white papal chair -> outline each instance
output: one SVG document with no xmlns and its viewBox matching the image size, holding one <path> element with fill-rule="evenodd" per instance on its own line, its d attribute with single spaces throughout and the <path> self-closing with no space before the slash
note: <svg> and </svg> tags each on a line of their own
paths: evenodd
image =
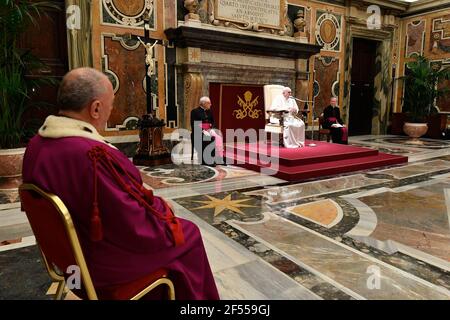
<svg viewBox="0 0 450 320">
<path fill-rule="evenodd" d="M 277 139 L 279 146 L 283 146 L 283 135 L 284 119 L 283 114 L 287 111 L 271 111 L 272 102 L 275 98 L 283 93 L 284 86 L 280 85 L 264 85 L 264 103 L 266 114 L 266 126 L 265 124 L 266 140 L 269 135 L 271 142 L 273 142 L 273 138 L 278 137 Z M 271 123 L 271 118 L 276 120 L 275 123 Z"/>
</svg>

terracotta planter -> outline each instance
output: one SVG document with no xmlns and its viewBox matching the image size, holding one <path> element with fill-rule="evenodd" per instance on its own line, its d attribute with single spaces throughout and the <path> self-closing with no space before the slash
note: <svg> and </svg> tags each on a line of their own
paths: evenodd
<svg viewBox="0 0 450 320">
<path fill-rule="evenodd" d="M 22 165 L 25 148 L 19 148 L 17 149 L 0 149 L 0 189 L 6 189 L 17 188 L 21 181 L 22 169 Z"/>
<path fill-rule="evenodd" d="M 411 139 L 409 143 L 420 143 L 420 142 L 419 138 L 425 134 L 427 134 L 426 133 L 428 129 L 428 125 L 425 123 L 413 123 L 405 122 L 403 129 L 404 131 Z"/>
</svg>

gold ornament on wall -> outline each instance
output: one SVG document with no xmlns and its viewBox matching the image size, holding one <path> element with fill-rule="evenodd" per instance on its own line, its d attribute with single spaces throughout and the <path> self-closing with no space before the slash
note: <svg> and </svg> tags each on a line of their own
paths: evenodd
<svg viewBox="0 0 450 320">
<path fill-rule="evenodd" d="M 262 113 L 262 111 L 254 108 L 257 107 L 258 103 L 259 96 L 252 100 L 254 94 L 250 91 L 246 91 L 244 94 L 244 99 L 240 98 L 242 97 L 237 96 L 238 100 L 237 104 L 241 107 L 241 109 L 235 110 L 233 112 L 233 116 L 234 114 L 235 118 L 240 120 L 249 117 L 253 119 L 258 119 Z"/>
</svg>

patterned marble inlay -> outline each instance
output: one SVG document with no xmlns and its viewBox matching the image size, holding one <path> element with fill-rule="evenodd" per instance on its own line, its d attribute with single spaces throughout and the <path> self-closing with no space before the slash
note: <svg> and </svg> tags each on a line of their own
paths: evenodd
<svg viewBox="0 0 450 320">
<path fill-rule="evenodd" d="M 410 57 L 414 55 L 419 55 L 423 54 L 424 47 L 426 20 L 418 20 L 407 24 L 407 45 L 405 55 L 406 57 Z"/>
<path fill-rule="evenodd" d="M 177 215 L 196 223 L 200 229 L 213 273 L 222 299 L 444 299 L 450 299 L 450 148 L 447 141 L 425 140 L 427 145 L 419 148 L 408 146 L 404 137 L 386 136 L 361 136 L 350 138 L 352 142 L 391 152 L 409 154 L 410 164 L 400 167 L 296 184 L 231 166 L 205 167 L 196 165 L 148 167 L 139 167 L 144 182 L 172 204 Z M 17 192 L 0 190 L 0 299 L 49 299 L 54 292 L 54 286 L 47 292 L 50 282 L 39 256 L 35 240 L 25 214 L 20 209 Z M 379 290 L 368 278 L 380 274 Z"/>
<path fill-rule="evenodd" d="M 438 171 L 443 170 L 450 169 L 450 162 L 442 160 L 435 160 L 417 164 L 409 165 L 398 168 L 389 169 L 373 172 L 372 173 L 388 174 L 397 179 L 406 178 L 419 175 Z"/>
<path fill-rule="evenodd" d="M 277 187 L 256 191 L 249 192 L 245 194 L 252 195 L 261 196 L 266 198 L 268 204 L 275 204 L 284 202 L 288 202 L 314 196 L 337 192 L 344 190 L 379 184 L 390 181 L 385 179 L 376 179 L 368 178 L 361 174 L 325 180 L 310 182 L 281 187 Z"/>
<path fill-rule="evenodd" d="M 440 287 L 431 284 L 398 269 L 381 262 L 342 244 L 337 243 L 273 214 L 267 214 L 264 220 L 258 223 L 229 222 L 229 224 L 254 237 L 258 238 L 275 250 L 279 251 L 291 258 L 299 264 L 340 287 L 355 298 L 366 299 L 450 299 L 450 292 Z M 374 287 L 370 284 L 370 276 L 375 269 L 379 275 L 379 287 Z"/>
<path fill-rule="evenodd" d="M 323 111 L 325 107 L 329 104 L 330 97 L 333 96 L 333 85 L 339 82 L 340 72 L 340 61 L 338 58 L 322 57 L 317 57 L 314 61 L 314 67 L 316 76 L 315 87 L 314 91 L 315 97 L 315 110 L 316 114 L 320 115 Z"/>
<path fill-rule="evenodd" d="M 450 240 L 449 205 L 446 201 L 445 191 L 450 189 L 450 178 L 441 180 L 437 179 L 430 182 L 421 183 L 395 189 L 383 191 L 370 195 L 358 197 L 358 200 L 368 207 L 375 213 L 377 220 L 376 228 L 370 235 L 370 237 L 381 241 L 393 240 L 447 261 L 450 261 Z"/>
<path fill-rule="evenodd" d="M 183 164 L 179 165 L 170 164 L 161 166 L 142 169 L 144 170 L 146 176 L 160 180 L 160 183 L 168 185 L 177 185 L 201 182 L 205 182 L 214 178 L 220 174 L 217 169 L 206 166 L 188 165 Z M 149 183 L 147 182 L 152 181 L 147 179 L 145 182 L 155 188 L 155 184 Z"/>
<path fill-rule="evenodd" d="M 50 285 L 51 281 L 46 271 L 38 246 L 32 246 L 6 251 L 0 251 L 0 300 L 50 300 L 51 296 L 46 296 L 47 289 Z"/>
<path fill-rule="evenodd" d="M 341 28 L 341 15 L 334 14 L 330 12 L 326 12 L 319 10 L 317 12 L 316 31 L 315 36 L 317 44 L 323 46 L 323 50 L 332 51 L 340 51 L 340 41 L 342 29 Z"/>
<path fill-rule="evenodd" d="M 395 147 L 393 146 L 389 147 L 382 145 L 375 145 L 367 144 L 359 142 L 353 142 L 349 144 L 354 146 L 361 147 L 365 147 L 373 149 L 383 153 L 386 153 L 396 155 L 408 156 L 412 154 L 423 152 L 422 150 L 417 150 L 409 148 Z"/>
<path fill-rule="evenodd" d="M 174 186 L 179 186 L 202 183 L 214 181 L 220 181 L 226 179 L 230 179 L 243 177 L 254 176 L 258 174 L 256 171 L 251 171 L 236 167 L 228 166 L 222 166 L 212 167 L 199 165 L 185 164 L 170 164 L 154 167 L 141 169 L 141 175 L 145 183 L 154 189 L 159 189 Z"/>
<path fill-rule="evenodd" d="M 318 300 L 319 297 L 298 284 L 287 276 L 280 273 L 274 273 L 275 269 L 263 261 L 257 260 L 236 267 L 227 269 L 214 274 L 217 286 L 226 293 L 221 295 L 221 299 L 261 299 L 265 300 L 269 299 L 292 300 Z M 265 281 L 270 278 L 272 281 Z"/>
<path fill-rule="evenodd" d="M 343 216 L 342 210 L 338 204 L 330 199 L 326 199 L 296 206 L 287 208 L 286 210 L 291 213 L 318 224 L 327 228 L 331 228 L 337 224 L 342 220 Z"/>
<path fill-rule="evenodd" d="M 5 190 L 0 190 L 0 204 L 6 204 L 15 203 L 19 201 L 19 196 L 18 189 L 3 189 Z"/>
<path fill-rule="evenodd" d="M 389 137 L 385 138 L 369 138 L 362 141 L 373 142 L 384 143 L 401 145 L 414 147 L 415 148 L 422 148 L 435 149 L 448 148 L 450 147 L 450 143 L 446 141 L 442 140 L 420 139 L 421 144 L 410 144 L 411 140 L 407 137 Z"/>
<path fill-rule="evenodd" d="M 352 297 L 333 285 L 290 260 L 258 241 L 225 222 L 215 226 L 226 235 L 235 241 L 236 241 L 248 250 L 263 259 L 270 264 L 293 279 L 300 284 L 324 299 L 331 300 L 349 300 L 353 299 Z"/>
</svg>

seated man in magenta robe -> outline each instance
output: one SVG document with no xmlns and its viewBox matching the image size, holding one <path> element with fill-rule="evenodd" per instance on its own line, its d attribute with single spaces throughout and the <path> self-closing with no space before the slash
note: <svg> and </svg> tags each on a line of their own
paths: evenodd
<svg viewBox="0 0 450 320">
<path fill-rule="evenodd" d="M 333 96 L 330 100 L 330 105 L 325 108 L 323 114 L 324 121 L 323 125 L 322 125 L 324 129 L 329 129 L 331 134 L 333 143 L 344 144 L 348 144 L 348 130 L 345 126 L 340 116 L 340 110 L 337 104 L 337 98 Z"/>
<path fill-rule="evenodd" d="M 36 136 L 29 143 L 24 157 L 23 170 L 23 182 L 35 184 L 47 191 L 58 195 L 67 206 L 72 216 L 96 290 L 133 281 L 144 277 L 161 268 L 166 268 L 175 285 L 176 299 L 219 299 L 218 294 L 198 227 L 190 221 L 175 217 L 165 201 L 144 188 L 139 171 L 121 152 L 107 142 L 97 131 L 105 128 L 113 107 L 114 97 L 113 88 L 107 77 L 97 70 L 86 68 L 71 70 L 63 79 L 58 94 L 59 115 L 48 117 Z"/>
</svg>

